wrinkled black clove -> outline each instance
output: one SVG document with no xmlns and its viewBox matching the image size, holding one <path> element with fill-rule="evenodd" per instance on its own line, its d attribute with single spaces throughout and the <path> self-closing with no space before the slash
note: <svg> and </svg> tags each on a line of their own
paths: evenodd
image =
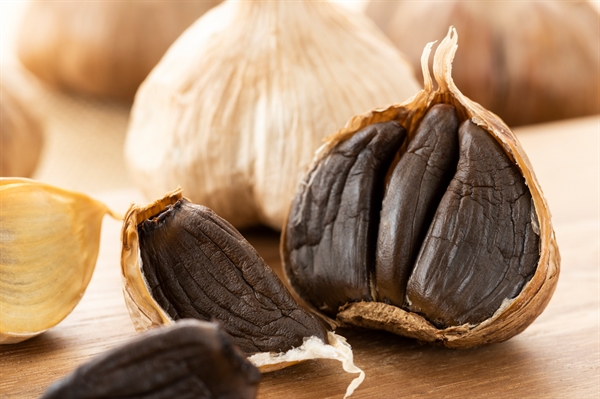
<svg viewBox="0 0 600 399">
<path fill-rule="evenodd" d="M 311 185 L 303 186 L 292 205 L 288 221 L 288 263 L 295 266 L 286 270 L 292 286 L 315 307 L 327 314 L 334 315 L 339 307 L 349 301 L 372 300 L 370 276 L 374 271 L 375 247 L 386 172 L 403 142 L 406 135 L 405 129 L 396 122 L 388 122 L 367 127 L 339 145 L 310 174 Z"/>
<path fill-rule="evenodd" d="M 456 173 L 438 208 L 432 224 L 422 245 L 420 253 L 407 287 L 407 297 L 410 304 L 409 309 L 422 315 L 439 327 L 469 323 L 474 324 L 479 323 L 492 316 L 505 299 L 514 298 L 533 275 L 539 258 L 539 237 L 534 231 L 532 225 L 532 200 L 531 195 L 519 170 L 509 159 L 496 141 L 481 128 L 470 121 L 465 121 L 459 129 L 460 157 Z"/>
<path fill-rule="evenodd" d="M 455 171 L 458 158 L 458 117 L 454 107 L 444 104 L 438 104 L 431 109 L 422 120 L 405 153 L 393 170 L 383 203 L 381 214 L 381 220 L 378 234 L 376 265 L 376 283 L 379 300 L 398 306 L 404 306 L 406 284 L 411 273 L 422 242 L 440 201 Z"/>
<path fill-rule="evenodd" d="M 305 337 L 316 336 L 326 342 L 326 330 L 314 316 L 301 308 L 272 270 L 238 231 L 208 208 L 181 199 L 159 214 L 139 224 L 138 229 L 142 272 L 152 297 L 172 319 L 191 318 L 208 321 L 217 320 L 247 356 L 259 352 L 284 352 L 292 348 L 301 346 Z"/>
<path fill-rule="evenodd" d="M 260 376 L 260 371 L 246 359 L 243 354 L 232 342 L 230 337 L 216 324 L 192 320 L 184 320 L 167 327 L 152 330 L 127 343 L 100 355 L 76 369 L 73 373 L 51 386 L 41 399 L 83 399 L 130 398 L 163 399 L 181 398 L 198 399 L 220 398 L 225 399 L 252 399 L 256 397 Z"/>
</svg>

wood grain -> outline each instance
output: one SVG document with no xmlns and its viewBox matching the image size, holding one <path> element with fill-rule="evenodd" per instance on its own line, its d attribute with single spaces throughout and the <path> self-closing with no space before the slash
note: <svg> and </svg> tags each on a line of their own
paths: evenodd
<svg viewBox="0 0 600 399">
<path fill-rule="evenodd" d="M 596 398 L 600 397 L 599 262 L 600 231 L 598 213 L 598 129 L 600 118 L 594 117 L 564 125 L 525 129 L 518 134 L 534 166 L 555 218 L 555 229 L 562 257 L 562 268 L 557 290 L 545 312 L 523 333 L 504 343 L 468 350 L 453 350 L 421 345 L 413 341 L 384 332 L 342 329 L 338 330 L 354 348 L 355 363 L 366 372 L 366 378 L 352 398 L 461 398 L 465 397 L 524 398 Z M 121 292 L 119 232 L 122 223 L 108 218 L 104 220 L 100 252 L 94 276 L 81 302 L 67 318 L 52 330 L 23 343 L 0 346 L 0 398 L 36 398 L 52 383 L 95 355 L 115 346 L 136 335 L 126 309 Z M 354 375 L 345 373 L 338 362 L 315 360 L 263 375 L 258 398 L 341 398 Z M 282 278 L 278 247 L 278 234 L 265 228 L 243 232 Z M 124 212 L 131 202 L 142 200 L 136 189 L 120 190 L 96 195 L 118 212 Z M 587 197 L 583 198 L 577 192 L 580 184 L 587 184 L 580 189 Z M 580 168 L 581 164 L 589 165 L 587 171 Z"/>
</svg>

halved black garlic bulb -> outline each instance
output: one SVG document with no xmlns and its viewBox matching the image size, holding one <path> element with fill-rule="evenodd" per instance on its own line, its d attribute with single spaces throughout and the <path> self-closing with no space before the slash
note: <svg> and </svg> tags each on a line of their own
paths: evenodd
<svg viewBox="0 0 600 399">
<path fill-rule="evenodd" d="M 42 399 L 150 398 L 154 399 L 193 398 L 197 399 L 221 398 L 252 399 L 256 397 L 260 376 L 259 370 L 247 360 L 243 354 L 232 342 L 231 338 L 217 324 L 195 320 L 182 320 L 171 326 L 149 331 L 130 341 L 96 357 L 79 367 L 72 373 L 54 384 L 43 394 Z"/>
<path fill-rule="evenodd" d="M 255 250 L 235 228 L 207 207 L 190 203 L 179 188 L 147 206 L 132 205 L 126 215 L 122 231 L 122 254 L 121 263 L 124 280 L 124 297 L 136 330 L 141 331 L 161 325 L 168 325 L 179 319 L 194 319 L 219 322 L 235 343 L 261 371 L 275 370 L 303 360 L 318 358 L 331 358 L 341 361 L 346 371 L 360 374 L 347 390 L 348 396 L 364 377 L 364 373 L 354 366 L 350 347 L 343 338 L 326 329 L 325 324 L 299 305 L 276 275 Z"/>
<path fill-rule="evenodd" d="M 432 44 L 426 47 L 423 57 L 424 90 L 406 102 L 353 118 L 343 129 L 330 137 L 317 153 L 309 171 L 299 186 L 283 231 L 282 252 L 285 272 L 293 289 L 308 304 L 339 323 L 381 329 L 450 347 L 469 347 L 505 340 L 524 330 L 544 309 L 556 286 L 560 261 L 547 206 L 526 156 L 515 136 L 499 118 L 462 95 L 451 80 L 451 63 L 458 44 L 456 32 L 452 29 L 437 49 L 434 61 L 434 74 L 438 87 L 435 91 L 427 65 Z"/>
</svg>

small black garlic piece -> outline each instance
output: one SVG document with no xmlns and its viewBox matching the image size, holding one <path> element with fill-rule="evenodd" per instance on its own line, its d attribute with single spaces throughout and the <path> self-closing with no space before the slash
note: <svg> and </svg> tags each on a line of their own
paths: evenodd
<svg viewBox="0 0 600 399">
<path fill-rule="evenodd" d="M 468 119 L 459 126 L 459 116 L 454 106 L 442 103 L 433 106 L 426 112 L 403 148 L 404 128 L 396 121 L 372 124 L 339 141 L 318 161 L 299 187 L 288 218 L 283 246 L 285 270 L 292 286 L 301 297 L 315 308 L 332 317 L 347 304 L 358 302 L 382 302 L 422 316 L 437 328 L 481 323 L 492 316 L 505 300 L 515 298 L 534 274 L 540 258 L 540 242 L 532 196 L 519 169 L 494 137 Z M 397 154 L 400 158 L 391 168 L 390 162 Z"/>
<path fill-rule="evenodd" d="M 139 247 L 142 273 L 152 297 L 172 320 L 191 318 L 209 321 L 218 320 L 238 347 L 248 356 L 261 352 L 285 352 L 291 348 L 301 346 L 305 337 L 317 337 L 327 344 L 327 332 L 321 323 L 311 314 L 300 307 L 276 275 L 243 236 L 231 225 L 208 208 L 194 204 L 182 198 L 158 214 L 143 221 L 138 225 Z"/>
<path fill-rule="evenodd" d="M 260 376 L 259 370 L 248 361 L 226 333 L 217 324 L 193 320 L 183 320 L 172 325 L 149 331 L 125 344 L 100 355 L 76 369 L 72 374 L 52 385 L 43 395 L 41 399 L 98 399 L 102 398 L 193 399 L 213 398 L 232 399 L 251 399 L 256 397 Z"/>
</svg>

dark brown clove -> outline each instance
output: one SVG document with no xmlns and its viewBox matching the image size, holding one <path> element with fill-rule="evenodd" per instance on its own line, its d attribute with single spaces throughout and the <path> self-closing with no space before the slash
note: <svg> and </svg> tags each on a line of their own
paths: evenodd
<svg viewBox="0 0 600 399">
<path fill-rule="evenodd" d="M 85 363 L 65 378 L 52 385 L 40 399 L 80 399 L 125 398 L 168 399 L 174 398 L 207 399 L 211 398 L 252 399 L 256 397 L 260 376 L 259 370 L 248 361 L 243 354 L 233 343 L 231 339 L 217 324 L 191 320 L 183 320 L 173 325 L 152 330 Z"/>
</svg>

